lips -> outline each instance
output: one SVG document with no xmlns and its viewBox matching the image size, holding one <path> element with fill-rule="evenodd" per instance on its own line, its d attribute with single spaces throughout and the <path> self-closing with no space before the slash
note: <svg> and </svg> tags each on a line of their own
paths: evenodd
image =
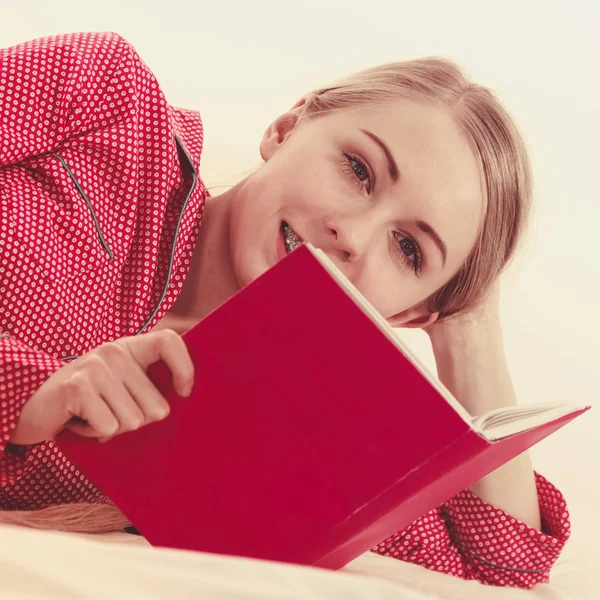
<svg viewBox="0 0 600 600">
<path fill-rule="evenodd" d="M 291 228 L 289 224 L 284 221 L 282 221 L 281 229 L 283 237 L 286 250 L 288 254 L 292 252 L 298 248 L 303 242 L 302 238 L 300 238 L 296 232 Z"/>
</svg>

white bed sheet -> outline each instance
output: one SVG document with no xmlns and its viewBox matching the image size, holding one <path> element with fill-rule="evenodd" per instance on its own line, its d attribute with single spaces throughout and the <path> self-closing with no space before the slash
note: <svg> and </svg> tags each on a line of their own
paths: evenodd
<svg viewBox="0 0 600 600">
<path fill-rule="evenodd" d="M 226 600 L 271 600 L 341 598 L 349 600 L 462 600 L 466 598 L 516 600 L 599 599 L 597 583 L 599 572 L 594 563 L 566 558 L 558 563 L 551 585 L 539 585 L 532 591 L 491 587 L 428 571 L 424 568 L 368 553 L 339 572 L 206 554 L 152 548 L 141 537 L 124 534 L 85 536 L 36 531 L 13 527 L 0 527 L 0 597 L 15 600 L 70 600 L 83 597 L 95 600 L 121 599 L 181 599 L 194 598 Z"/>
</svg>

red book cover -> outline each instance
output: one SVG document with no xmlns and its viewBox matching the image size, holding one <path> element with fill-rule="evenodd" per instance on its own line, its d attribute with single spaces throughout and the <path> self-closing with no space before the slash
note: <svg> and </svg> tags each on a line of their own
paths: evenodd
<svg viewBox="0 0 600 600">
<path fill-rule="evenodd" d="M 197 372 L 193 395 L 183 400 L 172 391 L 170 374 L 163 362 L 151 366 L 148 374 L 171 404 L 171 414 L 165 420 L 119 436 L 104 444 L 65 431 L 56 440 L 60 448 L 125 514 L 152 545 L 339 568 L 570 421 L 588 407 L 549 411 L 548 421 L 496 441 L 489 441 L 455 400 L 412 359 L 383 320 L 319 252 L 305 244 L 183 334 Z"/>
</svg>

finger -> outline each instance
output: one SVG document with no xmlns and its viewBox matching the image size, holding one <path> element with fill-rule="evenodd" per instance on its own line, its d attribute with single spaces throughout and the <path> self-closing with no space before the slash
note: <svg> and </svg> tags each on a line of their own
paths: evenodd
<svg viewBox="0 0 600 600">
<path fill-rule="evenodd" d="M 188 396 L 191 392 L 194 379 L 194 366 L 185 343 L 179 334 L 169 329 L 165 329 L 155 333 L 151 333 L 138 337 L 123 338 L 120 342 L 124 343 L 140 366 L 145 372 L 149 365 L 161 360 L 165 362 L 172 374 L 174 387 L 177 393 L 182 396 Z"/>
<path fill-rule="evenodd" d="M 73 420 L 69 421 L 67 427 L 76 433 L 88 437 L 98 437 L 114 435 L 119 429 L 119 422 L 109 407 L 104 401 L 93 389 L 89 384 L 89 391 L 77 404 L 77 409 L 73 414 L 81 421 Z"/>
<path fill-rule="evenodd" d="M 145 424 L 145 415 L 131 395 L 128 389 L 120 378 L 111 375 L 111 376 L 103 378 L 102 382 L 98 382 L 99 392 L 100 396 L 118 420 L 119 426 L 117 433 L 135 430 Z"/>
<path fill-rule="evenodd" d="M 67 423 L 64 429 L 68 429 L 79 435 L 83 437 L 98 438 L 101 434 L 96 430 L 89 425 L 86 421 L 77 419 L 79 420 L 73 420 Z"/>
<path fill-rule="evenodd" d="M 89 426 L 86 422 L 82 421 L 73 421 L 68 424 L 65 428 L 70 430 L 77 434 L 83 437 L 97 438 L 100 443 L 103 443 L 115 437 L 115 435 L 105 436 L 98 437 L 98 433 Z"/>
<path fill-rule="evenodd" d="M 137 362 L 132 360 L 127 366 L 127 377 L 124 382 L 125 387 L 143 414 L 145 423 L 149 423 L 159 421 L 167 417 L 170 411 L 170 407 L 167 401 L 152 382 L 146 373 Z"/>
</svg>

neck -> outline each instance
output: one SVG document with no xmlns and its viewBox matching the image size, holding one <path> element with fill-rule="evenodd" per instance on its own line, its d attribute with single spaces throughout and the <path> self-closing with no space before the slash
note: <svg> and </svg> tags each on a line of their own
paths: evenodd
<svg viewBox="0 0 600 600">
<path fill-rule="evenodd" d="M 232 267 L 229 244 L 229 229 L 232 194 L 230 190 L 216 197 L 207 197 L 204 212 L 202 224 L 194 251 L 189 271 L 177 300 L 166 315 L 164 325 L 181 330 L 185 330 L 208 314 L 239 290 L 239 285 L 235 277 Z"/>
</svg>

